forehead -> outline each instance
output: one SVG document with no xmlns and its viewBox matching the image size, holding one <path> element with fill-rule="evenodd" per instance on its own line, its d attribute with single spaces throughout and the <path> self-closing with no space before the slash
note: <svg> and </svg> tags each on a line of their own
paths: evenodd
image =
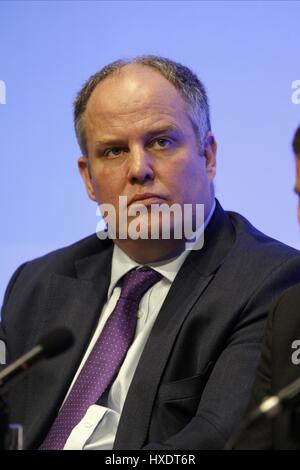
<svg viewBox="0 0 300 470">
<path fill-rule="evenodd" d="M 159 113 L 170 116 L 186 113 L 187 106 L 179 92 L 161 73 L 151 67 L 138 64 L 131 64 L 122 68 L 99 83 L 93 92 L 88 102 L 86 110 L 86 121 L 92 123 L 99 120 L 103 122 L 103 119 L 117 120 L 119 119 L 124 120 L 135 115 Z"/>
</svg>

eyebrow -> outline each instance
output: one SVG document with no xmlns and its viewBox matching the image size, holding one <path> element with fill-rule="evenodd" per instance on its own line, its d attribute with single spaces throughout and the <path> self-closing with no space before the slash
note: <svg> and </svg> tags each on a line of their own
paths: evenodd
<svg viewBox="0 0 300 470">
<path fill-rule="evenodd" d="M 170 133 L 176 134 L 180 133 L 180 131 L 176 126 L 172 125 L 168 125 L 164 126 L 161 126 L 155 129 L 148 131 L 145 135 L 147 139 L 155 137 L 157 135 L 162 134 L 167 132 Z M 96 147 L 111 146 L 116 145 L 120 145 L 124 143 L 124 139 L 120 138 L 104 138 L 96 142 Z"/>
</svg>

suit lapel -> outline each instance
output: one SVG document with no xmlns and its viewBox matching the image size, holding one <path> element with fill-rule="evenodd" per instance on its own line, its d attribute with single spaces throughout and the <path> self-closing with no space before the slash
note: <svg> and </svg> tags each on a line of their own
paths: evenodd
<svg viewBox="0 0 300 470">
<path fill-rule="evenodd" d="M 205 241 L 202 250 L 191 252 L 175 279 L 155 323 L 140 360 L 128 393 L 122 413 L 114 446 L 115 449 L 140 449 L 146 441 L 156 394 L 174 343 L 180 332 L 181 326 L 193 308 L 198 303 L 201 296 L 214 277 L 215 273 L 222 263 L 233 245 L 235 238 L 234 230 L 228 217 L 218 203 L 214 215 L 205 233 Z"/>
<path fill-rule="evenodd" d="M 75 270 L 76 274 L 72 276 L 55 273 L 50 276 L 47 292 L 46 308 L 44 314 L 44 320 L 37 335 L 37 339 L 58 327 L 66 327 L 74 334 L 75 342 L 74 346 L 60 356 L 44 362 L 41 367 L 37 366 L 33 373 L 28 374 L 29 390 L 33 391 L 27 402 L 28 416 L 35 416 L 27 426 L 26 432 L 29 447 L 35 444 L 30 442 L 32 436 L 40 435 L 57 412 L 58 407 L 66 394 L 71 381 L 80 363 L 90 338 L 99 319 L 102 307 L 105 303 L 110 279 L 112 248 L 75 262 Z M 46 393 L 40 394 L 41 384 Z"/>
</svg>

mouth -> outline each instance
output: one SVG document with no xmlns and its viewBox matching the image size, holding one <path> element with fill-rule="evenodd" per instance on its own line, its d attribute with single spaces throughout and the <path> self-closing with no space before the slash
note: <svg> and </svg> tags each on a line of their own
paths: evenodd
<svg viewBox="0 0 300 470">
<path fill-rule="evenodd" d="M 134 196 L 130 201 L 128 205 L 129 206 L 136 205 L 140 205 L 149 206 L 153 204 L 161 204 L 165 202 L 166 198 L 162 196 L 156 194 L 150 193 L 146 193 L 142 194 L 139 194 Z"/>
</svg>

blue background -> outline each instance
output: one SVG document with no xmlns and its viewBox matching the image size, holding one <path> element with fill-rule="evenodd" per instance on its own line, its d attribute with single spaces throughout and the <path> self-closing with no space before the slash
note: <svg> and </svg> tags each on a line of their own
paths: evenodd
<svg viewBox="0 0 300 470">
<path fill-rule="evenodd" d="M 79 151 L 73 130 L 72 102 L 78 90 L 88 77 L 112 60 L 148 53 L 166 56 L 190 66 L 205 83 L 210 99 L 213 131 L 218 142 L 218 174 L 216 180 L 216 193 L 224 208 L 240 212 L 261 230 L 293 246 L 300 247 L 296 213 L 296 197 L 292 193 L 294 182 L 294 162 L 290 146 L 293 134 L 300 121 L 300 106 L 292 103 L 292 82 L 300 78 L 300 44 L 299 39 L 300 3 L 289 1 L 232 1 L 58 1 L 0 1 L 0 79 L 6 83 L 6 105 L 0 105 L 1 217 L 0 241 L 1 245 L 0 298 L 12 273 L 20 263 L 77 240 L 95 231 L 97 222 L 96 207 L 87 197 L 76 166 Z"/>
</svg>

